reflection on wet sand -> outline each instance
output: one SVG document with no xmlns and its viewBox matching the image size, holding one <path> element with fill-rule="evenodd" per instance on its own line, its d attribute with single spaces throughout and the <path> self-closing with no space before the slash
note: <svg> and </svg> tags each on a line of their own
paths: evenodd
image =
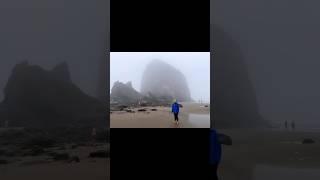
<svg viewBox="0 0 320 180">
<path fill-rule="evenodd" d="M 279 131 L 275 131 L 268 129 L 230 129 L 226 130 L 220 129 L 219 132 L 224 133 L 232 137 L 233 141 L 233 146 L 223 146 L 222 162 L 219 168 L 219 175 L 222 180 L 247 180 L 282 179 L 290 179 L 294 178 L 299 179 L 319 179 L 320 173 L 320 132 L 316 133 L 312 132 L 299 132 Z M 312 144 L 304 144 L 303 140 L 307 138 L 312 139 L 316 142 Z"/>
<path fill-rule="evenodd" d="M 202 128 L 206 128 L 210 127 L 210 115 L 208 114 L 197 114 L 191 113 L 189 114 L 188 115 L 188 122 L 192 124 L 195 127 Z"/>
<path fill-rule="evenodd" d="M 303 179 L 308 180 L 319 180 L 320 178 L 320 169 L 318 168 L 291 168 L 279 166 L 263 165 L 260 164 L 255 166 L 254 171 L 253 179 L 256 180 L 268 180 L 273 179 L 275 180 L 280 179 L 284 179 L 299 180 Z"/>
</svg>

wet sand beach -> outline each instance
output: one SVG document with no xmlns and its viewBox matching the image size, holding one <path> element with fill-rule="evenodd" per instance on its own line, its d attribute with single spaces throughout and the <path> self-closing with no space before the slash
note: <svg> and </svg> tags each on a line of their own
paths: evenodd
<svg viewBox="0 0 320 180">
<path fill-rule="evenodd" d="M 110 121 L 111 119 L 110 126 L 112 128 L 210 128 L 210 106 L 206 107 L 205 108 L 205 104 L 193 103 L 180 103 L 184 106 L 180 110 L 179 117 L 180 125 L 173 124 L 174 118 L 171 112 L 171 107 L 155 106 L 157 107 L 144 107 L 134 108 L 130 109 L 135 112 L 118 111 L 112 111 L 110 115 Z M 137 111 L 140 109 L 144 109 L 147 111 Z M 157 109 L 154 111 L 151 109 Z"/>
<path fill-rule="evenodd" d="M 269 129 L 220 129 L 219 132 L 224 133 L 232 137 L 233 141 L 233 145 L 229 146 L 223 146 L 222 162 L 219 169 L 219 175 L 222 180 L 258 180 L 271 179 L 275 180 L 290 179 L 302 179 L 315 180 L 320 179 L 320 133 L 312 132 L 277 131 Z M 316 143 L 310 144 L 303 144 L 302 141 L 306 138 L 312 138 Z"/>
<path fill-rule="evenodd" d="M 68 148 L 59 150 L 59 148 L 51 148 L 45 149 L 45 151 L 59 153 L 67 153 L 71 156 L 69 157 L 76 156 L 79 158 L 79 162 L 71 162 L 68 160 L 54 160 L 45 154 L 37 156 L 16 156 L 10 157 L 0 156 L 1 161 L 5 160 L 8 163 L 4 164 L 0 164 L 0 179 L 7 180 L 19 180 L 23 179 L 44 180 L 67 180 L 71 179 L 86 180 L 90 179 L 101 180 L 110 180 L 110 159 L 104 157 L 94 158 L 88 157 L 90 153 L 95 151 L 100 150 L 106 149 L 105 145 L 98 145 L 96 146 L 83 146 L 72 149 Z"/>
</svg>

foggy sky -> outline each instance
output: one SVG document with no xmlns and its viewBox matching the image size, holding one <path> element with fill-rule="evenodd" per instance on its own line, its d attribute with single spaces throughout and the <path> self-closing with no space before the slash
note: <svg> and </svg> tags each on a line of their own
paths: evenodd
<svg viewBox="0 0 320 180">
<path fill-rule="evenodd" d="M 320 85 L 319 81 L 320 73 L 320 53 L 319 49 L 320 41 L 320 10 L 319 12 L 320 2 L 311 0 L 304 1 L 296 0 L 230 0 L 226 1 L 220 0 L 211 1 L 211 23 L 218 26 L 231 35 L 241 48 L 245 61 L 247 65 L 250 77 L 255 89 L 261 114 L 265 119 L 275 121 L 294 120 L 299 123 L 304 121 L 311 125 L 320 121 Z"/>
<path fill-rule="evenodd" d="M 98 68 L 102 60 L 107 60 L 106 53 L 106 49 L 109 49 L 107 42 L 109 22 L 109 13 L 108 8 L 109 4 L 109 0 L 93 0 L 89 1 L 81 0 L 32 0 L 28 1 L 22 0 L 5 0 L 0 2 L 0 64 L 0 102 L 3 98 L 3 89 L 14 65 L 24 60 L 28 60 L 32 64 L 37 64 L 47 69 L 51 69 L 53 66 L 62 61 L 67 61 L 70 68 L 72 80 L 85 92 L 91 95 L 95 95 L 98 81 Z"/>
<path fill-rule="evenodd" d="M 161 60 L 171 65 L 183 73 L 186 78 L 188 85 L 190 90 L 191 96 L 194 100 L 202 99 L 203 101 L 210 102 L 210 53 L 205 52 L 197 53 L 176 52 L 146 53 L 120 53 L 112 52 L 110 55 L 110 91 L 112 87 L 114 82 L 118 80 L 125 83 L 128 81 L 132 81 L 132 85 L 136 90 L 140 92 L 140 89 L 143 72 L 148 63 L 149 62 L 155 59 Z"/>
</svg>

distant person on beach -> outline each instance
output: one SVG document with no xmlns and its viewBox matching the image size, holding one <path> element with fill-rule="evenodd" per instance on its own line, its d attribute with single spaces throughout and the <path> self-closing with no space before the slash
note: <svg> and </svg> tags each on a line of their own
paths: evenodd
<svg viewBox="0 0 320 180">
<path fill-rule="evenodd" d="M 176 99 L 172 105 L 172 112 L 174 115 L 174 120 L 177 125 L 179 122 L 179 117 L 178 119 L 179 111 L 179 105 L 177 101 Z"/>
<path fill-rule="evenodd" d="M 218 180 L 218 166 L 220 162 L 221 156 L 221 143 L 219 142 L 218 135 L 216 131 L 217 130 L 211 129 L 210 132 L 210 167 L 210 179 L 214 180 Z"/>
<path fill-rule="evenodd" d="M 288 123 L 289 122 L 285 121 L 285 129 L 289 128 L 288 127 Z"/>
<path fill-rule="evenodd" d="M 291 126 L 291 127 L 294 132 L 295 128 L 295 124 L 294 121 L 292 121 Z"/>
<path fill-rule="evenodd" d="M 96 139 L 96 133 L 97 135 L 96 131 L 96 128 L 92 128 L 91 135 L 91 140 L 92 146 L 94 144 Z"/>
<path fill-rule="evenodd" d="M 4 127 L 7 128 L 10 126 L 8 125 L 9 123 L 7 119 L 5 122 L 5 123 Z"/>
</svg>

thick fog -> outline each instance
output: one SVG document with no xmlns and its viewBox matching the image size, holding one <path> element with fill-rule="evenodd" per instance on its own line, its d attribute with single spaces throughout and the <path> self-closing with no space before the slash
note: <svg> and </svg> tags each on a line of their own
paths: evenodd
<svg viewBox="0 0 320 180">
<path fill-rule="evenodd" d="M 246 66 L 248 71 L 249 78 L 253 85 L 260 113 L 266 119 L 272 121 L 295 121 L 298 125 L 303 123 L 310 127 L 314 125 L 320 126 L 319 120 L 320 118 L 320 86 L 319 82 L 320 72 L 320 54 L 319 48 L 320 38 L 319 34 L 320 30 L 320 13 L 319 9 L 320 5 L 320 1 L 282 0 L 229 0 L 227 1 L 220 0 L 216 1 L 211 1 L 211 23 L 218 28 L 228 34 L 239 46 Z"/>
<path fill-rule="evenodd" d="M 101 70 L 98 69 L 104 64 L 106 72 L 107 66 L 107 58 L 108 41 L 107 37 L 109 24 L 109 0 L 95 0 L 91 1 L 77 0 L 33 0 L 29 1 L 19 0 L 6 0 L 0 2 L 0 20 L 1 24 L 0 33 L 0 47 L 1 51 L 0 56 L 0 100 L 3 100 L 3 89 L 14 65 L 24 60 L 28 60 L 32 64 L 40 65 L 48 70 L 61 61 L 67 61 L 70 68 L 72 80 L 85 92 L 93 96 L 97 96 L 98 90 Z M 107 76 L 104 81 L 107 82 Z"/>
<path fill-rule="evenodd" d="M 210 53 L 204 52 L 195 52 L 197 53 L 189 52 L 165 52 L 157 53 L 153 52 L 147 53 L 124 53 L 112 52 L 110 55 L 110 91 L 115 81 L 120 81 L 125 83 L 131 80 L 133 88 L 140 92 L 142 76 L 145 69 L 148 63 L 155 59 L 164 61 L 180 71 L 184 74 L 190 90 L 192 98 L 197 101 L 201 99 L 202 101 L 206 102 L 210 102 Z"/>
</svg>

